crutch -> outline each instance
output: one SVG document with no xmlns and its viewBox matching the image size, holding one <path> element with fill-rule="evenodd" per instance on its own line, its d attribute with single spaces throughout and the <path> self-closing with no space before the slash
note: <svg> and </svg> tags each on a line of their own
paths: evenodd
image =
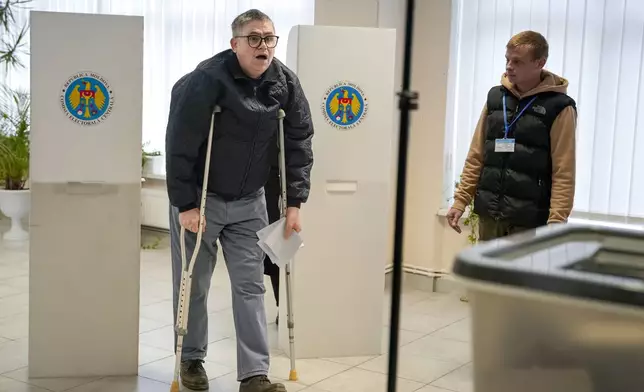
<svg viewBox="0 0 644 392">
<path fill-rule="evenodd" d="M 294 320 L 292 298 L 292 289 L 291 260 L 285 266 L 287 305 L 287 324 L 289 332 L 290 367 L 289 381 L 297 381 L 298 378 L 295 363 L 295 350 L 294 327 Z M 285 117 L 285 113 L 281 108 L 278 113 L 279 129 L 279 169 L 281 185 L 281 195 L 280 199 L 281 205 L 281 217 L 285 219 L 287 208 L 287 193 L 286 170 L 285 158 L 284 135 L 283 121 Z"/>
<path fill-rule="evenodd" d="M 190 264 L 187 264 L 185 241 L 185 228 L 181 226 L 180 239 L 182 262 L 181 284 L 177 315 L 176 326 L 177 340 L 175 365 L 173 381 L 171 385 L 170 392 L 180 392 L 179 382 L 181 361 L 183 345 L 183 339 L 187 332 L 188 321 L 193 270 L 200 247 L 205 220 L 205 211 L 210 163 L 212 144 L 214 129 L 215 115 L 221 111 L 220 106 L 215 106 L 214 110 L 211 117 L 211 121 L 207 145 L 203 185 L 201 198 L 199 222 L 195 247 L 190 260 Z"/>
</svg>

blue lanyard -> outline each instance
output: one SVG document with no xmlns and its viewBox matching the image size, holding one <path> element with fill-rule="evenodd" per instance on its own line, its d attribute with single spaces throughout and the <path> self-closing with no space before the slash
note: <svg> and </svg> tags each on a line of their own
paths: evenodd
<svg viewBox="0 0 644 392">
<path fill-rule="evenodd" d="M 531 99 L 531 100 L 521 111 L 513 120 L 508 126 L 506 100 L 506 96 L 504 93 L 503 98 L 503 104 L 504 122 L 505 128 L 504 139 L 507 139 L 509 132 L 510 129 L 523 114 L 528 107 L 530 107 L 537 97 L 536 96 Z"/>
</svg>

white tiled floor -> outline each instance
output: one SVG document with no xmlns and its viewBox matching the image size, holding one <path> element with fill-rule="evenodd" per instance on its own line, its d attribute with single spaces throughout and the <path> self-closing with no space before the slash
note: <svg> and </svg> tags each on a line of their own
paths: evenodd
<svg viewBox="0 0 644 392">
<path fill-rule="evenodd" d="M 173 338 L 169 254 L 165 238 L 158 249 L 142 251 L 141 265 L 142 271 L 140 341 L 140 368 L 138 377 L 90 379 L 27 379 L 28 295 L 28 247 L 9 247 L 0 240 L 0 392 L 167 392 L 172 377 L 173 361 L 172 344 Z M 472 392 L 469 309 L 457 296 L 406 290 L 403 297 L 403 311 L 401 323 L 398 392 Z M 385 391 L 388 355 L 378 357 L 332 358 L 298 361 L 299 382 L 286 384 L 290 392 L 372 392 Z M 205 366 L 211 379 L 211 392 L 237 392 L 235 339 L 230 302 L 230 289 L 224 263 L 218 263 L 210 295 L 209 354 Z M 289 370 L 289 360 L 276 348 L 272 356 L 271 379 L 278 380 L 286 378 Z M 274 323 L 276 313 L 272 292 L 268 289 L 267 296 L 269 329 L 272 345 L 276 347 L 277 329 Z M 387 349 L 388 333 L 388 311 L 383 322 L 383 350 Z M 145 242 L 153 242 L 149 236 L 164 236 L 147 233 Z M 6 226 L 6 221 L 0 221 L 0 233 Z M 387 311 L 390 305 L 386 300 L 383 305 Z"/>
</svg>

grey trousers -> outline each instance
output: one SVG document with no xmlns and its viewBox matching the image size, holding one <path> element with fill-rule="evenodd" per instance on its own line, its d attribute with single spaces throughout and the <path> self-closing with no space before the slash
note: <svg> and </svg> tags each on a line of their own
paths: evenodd
<svg viewBox="0 0 644 392">
<path fill-rule="evenodd" d="M 216 264 L 217 246 L 216 242 L 219 238 L 231 282 L 233 314 L 237 337 L 237 365 L 239 381 L 258 375 L 267 375 L 269 368 L 269 349 L 264 301 L 263 264 L 264 253 L 258 245 L 256 232 L 267 226 L 267 216 L 264 189 L 241 200 L 227 202 L 213 195 L 208 195 L 206 205 L 206 231 L 202 237 L 202 242 L 194 268 L 187 334 L 183 341 L 182 360 L 197 359 L 204 359 L 207 353 L 208 339 L 208 321 L 207 302 L 211 279 Z M 173 274 L 174 320 L 176 320 L 181 277 L 180 223 L 177 209 L 171 206 L 170 215 L 171 249 Z M 196 234 L 186 231 L 186 256 L 189 263 L 196 241 Z"/>
</svg>

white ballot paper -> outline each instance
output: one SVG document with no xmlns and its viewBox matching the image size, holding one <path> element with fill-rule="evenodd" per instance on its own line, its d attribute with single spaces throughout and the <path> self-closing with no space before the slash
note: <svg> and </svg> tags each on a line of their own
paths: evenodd
<svg viewBox="0 0 644 392">
<path fill-rule="evenodd" d="M 263 251 L 268 255 L 272 262 L 282 268 L 291 261 L 297 252 L 303 245 L 303 241 L 298 232 L 293 232 L 291 236 L 287 239 L 284 238 L 285 224 L 285 218 L 283 218 L 257 232 L 257 235 L 259 239 L 258 244 Z"/>
</svg>

